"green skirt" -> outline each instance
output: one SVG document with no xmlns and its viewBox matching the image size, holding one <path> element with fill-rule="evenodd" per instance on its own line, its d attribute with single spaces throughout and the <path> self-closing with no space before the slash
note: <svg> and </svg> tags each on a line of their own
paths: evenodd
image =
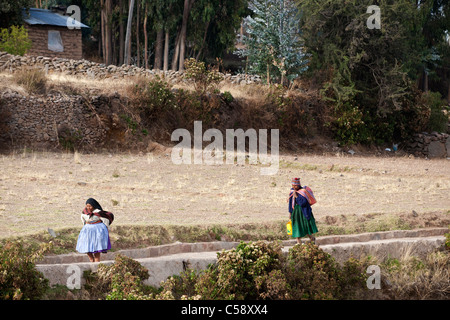
<svg viewBox="0 0 450 320">
<path fill-rule="evenodd" d="M 294 209 L 291 216 L 292 226 L 292 238 L 300 238 L 305 236 L 309 234 L 317 233 L 318 232 L 314 217 L 312 213 L 309 221 L 303 214 L 300 205 L 295 205 Z"/>
</svg>

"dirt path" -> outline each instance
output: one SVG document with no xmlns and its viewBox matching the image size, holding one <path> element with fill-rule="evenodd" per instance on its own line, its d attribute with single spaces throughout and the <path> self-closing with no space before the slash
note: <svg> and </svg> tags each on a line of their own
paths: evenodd
<svg viewBox="0 0 450 320">
<path fill-rule="evenodd" d="M 170 150 L 155 154 L 89 155 L 81 154 L 24 152 L 0 157 L 0 238 L 37 232 L 49 228 L 82 227 L 79 215 L 87 198 L 95 197 L 106 210 L 112 211 L 116 217 L 115 224 L 167 224 L 250 223 L 280 220 L 288 218 L 286 200 L 292 176 L 301 177 L 302 183 L 308 185 L 315 191 L 318 201 L 313 210 L 317 219 L 374 214 L 410 214 L 414 209 L 419 215 L 429 213 L 449 217 L 450 205 L 450 161 L 445 159 L 439 160 L 429 160 L 401 157 L 361 157 L 344 155 L 330 156 L 303 156 L 285 155 L 280 157 L 280 167 L 278 173 L 272 176 L 260 176 L 260 167 L 255 165 L 176 165 L 171 162 Z"/>
</svg>

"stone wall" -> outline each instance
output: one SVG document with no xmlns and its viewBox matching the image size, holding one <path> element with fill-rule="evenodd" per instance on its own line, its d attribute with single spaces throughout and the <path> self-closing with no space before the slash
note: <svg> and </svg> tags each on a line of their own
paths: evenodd
<svg viewBox="0 0 450 320">
<path fill-rule="evenodd" d="M 78 60 L 52 57 L 47 57 L 42 55 L 36 56 L 28 55 L 22 56 L 14 56 L 4 52 L 0 52 L 0 71 L 14 72 L 24 67 L 29 67 L 40 68 L 44 70 L 48 73 L 57 72 L 68 75 L 83 76 L 94 79 L 102 79 L 109 78 L 116 79 L 134 76 L 142 76 L 151 78 L 157 76 L 164 77 L 169 83 L 174 84 L 181 82 L 186 81 L 183 76 L 183 72 L 175 71 L 170 71 L 152 70 L 130 65 L 117 66 L 113 65 L 108 66 L 87 60 Z M 228 74 L 222 74 L 225 82 L 240 85 L 244 85 L 256 83 L 260 83 L 262 79 L 258 76 L 241 74 L 236 75 Z"/>
<path fill-rule="evenodd" d="M 0 113 L 2 113 L 0 137 L 0 143 L 14 147 L 24 146 L 48 148 L 69 147 L 77 147 L 89 150 L 94 150 L 107 144 L 120 142 L 127 130 L 127 126 L 119 115 L 124 114 L 121 98 L 114 96 L 97 96 L 86 99 L 80 96 L 63 96 L 59 94 L 43 96 L 24 96 L 16 92 L 8 90 L 0 94 Z"/>
<path fill-rule="evenodd" d="M 445 157 L 450 158 L 450 135 L 445 133 L 431 132 L 433 133 L 422 132 L 422 133 L 414 135 L 411 140 L 407 146 L 407 151 L 415 156 L 431 158 L 443 158 Z"/>
</svg>

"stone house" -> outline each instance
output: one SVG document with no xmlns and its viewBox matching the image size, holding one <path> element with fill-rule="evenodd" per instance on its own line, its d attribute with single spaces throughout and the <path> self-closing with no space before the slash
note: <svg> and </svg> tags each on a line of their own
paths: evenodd
<svg viewBox="0 0 450 320">
<path fill-rule="evenodd" d="M 90 28 L 70 16 L 62 15 L 54 11 L 43 9 L 31 8 L 28 10 L 24 10 L 23 14 L 26 30 L 27 28 L 29 38 L 32 42 L 32 46 L 28 53 L 29 55 L 51 57 L 57 57 L 78 60 L 82 59 L 82 33 L 81 28 Z"/>
</svg>

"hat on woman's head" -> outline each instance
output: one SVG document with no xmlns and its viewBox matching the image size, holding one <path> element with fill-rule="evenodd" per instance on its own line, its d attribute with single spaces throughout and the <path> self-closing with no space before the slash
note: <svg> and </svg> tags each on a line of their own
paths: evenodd
<svg viewBox="0 0 450 320">
<path fill-rule="evenodd" d="M 95 199 L 91 198 L 89 198 L 86 202 L 86 204 L 90 204 L 94 209 L 99 209 L 97 210 L 103 211 L 102 207 L 101 206 Z"/>
<path fill-rule="evenodd" d="M 300 178 L 293 178 L 292 181 L 292 185 L 299 185 L 300 187 Z"/>
</svg>

